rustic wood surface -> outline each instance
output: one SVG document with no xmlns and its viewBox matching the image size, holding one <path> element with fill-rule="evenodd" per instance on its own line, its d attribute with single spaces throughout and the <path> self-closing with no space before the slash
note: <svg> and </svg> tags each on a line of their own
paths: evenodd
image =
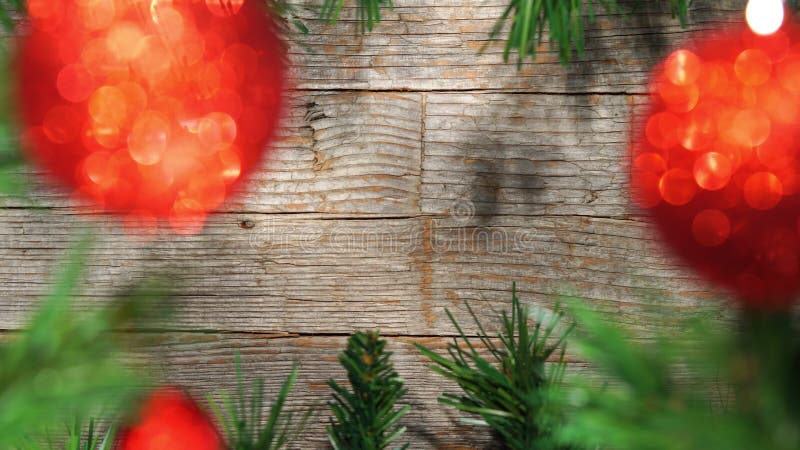
<svg viewBox="0 0 800 450">
<path fill-rule="evenodd" d="M 91 228 L 97 235 L 79 306 L 88 307 L 107 301 L 108 295 L 135 280 L 155 274 L 170 276 L 179 288 L 179 310 L 172 320 L 157 324 L 160 344 L 136 348 L 154 362 L 165 381 L 188 386 L 200 395 L 234 387 L 233 354 L 237 348 L 243 353 L 247 379 L 264 375 L 273 394 L 296 359 L 301 365 L 301 380 L 293 396 L 295 408 L 324 404 L 329 395 L 325 380 L 345 377 L 335 358 L 351 331 L 378 328 L 388 337 L 398 371 L 407 379 L 413 411 L 405 420 L 412 449 L 494 448 L 489 433 L 459 424 L 456 413 L 435 403 L 438 393 L 455 387 L 429 372 L 411 344 L 418 341 L 442 350 L 454 332 L 444 312 L 446 307 L 467 324 L 465 299 L 489 322 L 509 303 L 512 282 L 517 282 L 522 299 L 536 307 L 552 308 L 561 293 L 578 295 L 616 321 L 649 334 L 659 321 L 649 306 L 654 300 L 675 311 L 689 310 L 715 296 L 709 288 L 661 250 L 651 228 L 626 199 L 625 156 L 631 113 L 642 100 L 650 68 L 689 36 L 669 16 L 666 2 L 644 2 L 641 12 L 626 18 L 618 14 L 602 15 L 588 32 L 586 57 L 565 68 L 544 44 L 537 63 L 502 63 L 502 43 L 487 43 L 487 34 L 506 3 L 502 0 L 400 0 L 373 33 L 356 37 L 348 20 L 334 27 L 314 20 L 316 0 L 307 0 L 300 13 L 313 33 L 291 36 L 294 84 L 281 138 L 242 195 L 211 218 L 201 234 L 185 238 L 164 233 L 145 239 L 130 236 L 112 219 L 91 214 L 68 203 L 66 195 L 37 179 L 30 197 L 0 199 L 0 330 L 17 330 L 24 325 L 74 237 Z M 745 1 L 708 1 L 694 1 L 690 31 L 737 19 Z M 324 410 L 296 448 L 326 448 Z M 588 370 L 578 356 L 570 361 L 575 371 Z"/>
</svg>

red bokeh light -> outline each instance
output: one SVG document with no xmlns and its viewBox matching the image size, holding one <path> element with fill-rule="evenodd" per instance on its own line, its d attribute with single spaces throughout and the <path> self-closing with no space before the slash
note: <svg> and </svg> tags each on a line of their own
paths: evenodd
<svg viewBox="0 0 800 450">
<path fill-rule="evenodd" d="M 696 215 L 692 221 L 692 233 L 696 241 L 701 245 L 709 247 L 714 247 L 723 244 L 729 237 L 731 229 L 730 221 L 725 213 L 719 210 L 713 209 L 708 209 L 702 211 Z"/>
<path fill-rule="evenodd" d="M 798 156 L 800 140 L 800 26 L 788 19 L 780 31 L 770 36 L 756 36 L 744 23 L 720 32 L 701 33 L 691 44 L 671 54 L 654 70 L 648 115 L 640 123 L 637 138 L 632 146 L 632 195 L 637 204 L 650 212 L 666 244 L 708 278 L 732 289 L 747 305 L 755 307 L 783 307 L 789 304 L 800 289 L 800 163 Z"/>
<path fill-rule="evenodd" d="M 667 203 L 678 206 L 687 204 L 693 199 L 697 192 L 697 188 L 692 173 L 687 170 L 679 168 L 671 169 L 663 174 L 659 182 L 659 191 L 662 197 Z"/>
<path fill-rule="evenodd" d="M 285 49 L 270 15 L 258 0 L 29 0 L 31 31 L 21 39 L 16 65 L 20 112 L 25 129 L 23 142 L 32 159 L 73 192 L 71 197 L 91 202 L 96 208 L 123 216 L 128 224 L 170 223 L 177 232 L 198 232 L 207 214 L 220 206 L 256 165 L 279 120 L 285 81 Z"/>
<path fill-rule="evenodd" d="M 194 401 L 180 390 L 175 388 L 161 388 L 152 394 L 141 408 L 136 424 L 123 430 L 118 439 L 118 449 L 123 450 L 222 450 L 224 446 L 222 440 L 213 423 L 204 411 L 200 409 Z"/>
<path fill-rule="evenodd" d="M 680 86 L 685 86 L 693 84 L 700 77 L 702 64 L 701 60 L 693 52 L 686 50 L 679 50 L 672 53 L 665 62 L 663 71 L 665 76 L 675 85 Z"/>
<path fill-rule="evenodd" d="M 761 85 L 769 80 L 772 68 L 772 61 L 767 53 L 759 48 L 743 50 L 737 57 L 734 64 L 734 69 L 737 79 L 743 84 L 747 86 L 756 86 Z"/>
<path fill-rule="evenodd" d="M 702 188 L 709 191 L 714 191 L 722 189 L 727 185 L 731 177 L 732 166 L 728 158 L 720 153 L 712 152 L 707 152 L 695 160 L 694 169 L 694 178 L 697 185 Z"/>
</svg>

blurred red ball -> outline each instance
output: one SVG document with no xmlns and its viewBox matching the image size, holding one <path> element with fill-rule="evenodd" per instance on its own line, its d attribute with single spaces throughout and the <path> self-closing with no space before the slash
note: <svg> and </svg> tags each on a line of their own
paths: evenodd
<svg viewBox="0 0 800 450">
<path fill-rule="evenodd" d="M 800 163 L 798 158 L 800 138 L 800 26 L 788 19 L 777 33 L 767 36 L 754 35 L 744 23 L 722 31 L 700 33 L 689 45 L 672 53 L 654 70 L 648 115 L 642 120 L 632 147 L 632 192 L 635 202 L 651 214 L 666 244 L 707 278 L 731 289 L 749 307 L 772 308 L 789 306 L 800 288 Z M 53 130 L 60 136 L 64 131 Z"/>
<path fill-rule="evenodd" d="M 147 400 L 142 407 L 136 424 L 125 429 L 119 434 L 118 445 L 120 450 L 222 450 L 224 445 L 220 436 L 210 418 L 197 405 L 194 401 L 180 390 L 175 388 L 161 388 L 153 393 Z"/>
<path fill-rule="evenodd" d="M 260 160 L 266 143 L 273 135 L 280 115 L 285 79 L 285 49 L 273 20 L 259 0 L 214 1 L 206 0 L 49 0 L 29 2 L 30 30 L 21 40 L 15 67 L 21 116 L 24 127 L 23 143 L 34 161 L 81 199 L 104 211 L 125 215 L 128 222 L 147 223 L 166 218 L 177 231 L 197 232 L 207 213 L 219 207 Z"/>
</svg>

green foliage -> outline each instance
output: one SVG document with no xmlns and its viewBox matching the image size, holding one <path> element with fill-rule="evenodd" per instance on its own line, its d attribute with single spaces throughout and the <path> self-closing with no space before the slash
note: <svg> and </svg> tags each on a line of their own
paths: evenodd
<svg viewBox="0 0 800 450">
<path fill-rule="evenodd" d="M 75 418 L 72 425 L 67 428 L 67 436 L 60 444 L 54 444 L 52 437 L 48 436 L 46 440 L 48 444 L 44 445 L 32 439 L 28 439 L 18 450 L 112 450 L 116 434 L 116 430 L 114 426 L 107 429 L 106 433 L 101 433 L 96 429 L 94 419 L 90 419 L 87 430 L 84 431 L 84 425 L 79 419 Z"/>
<path fill-rule="evenodd" d="M 232 450 L 275 450 L 282 449 L 293 441 L 306 426 L 313 411 L 308 410 L 296 425 L 293 420 L 293 413 L 285 413 L 283 409 L 292 388 L 297 379 L 299 370 L 296 364 L 284 382 L 278 396 L 270 406 L 269 414 L 265 423 L 262 419 L 265 405 L 264 378 L 259 378 L 253 381 L 248 400 L 243 379 L 240 354 L 236 354 L 237 392 L 233 400 L 223 391 L 221 405 L 208 396 L 208 401 L 218 421 L 225 430 L 228 446 Z"/>
<path fill-rule="evenodd" d="M 0 43 L 0 193 L 18 195 L 22 193 L 24 185 L 22 177 L 20 176 L 23 160 L 18 144 L 17 131 L 14 114 L 11 89 L 12 85 L 8 68 L 8 63 L 10 58 L 9 51 L 4 43 Z M 15 28 L 14 15 L 20 11 L 24 11 L 24 0 L 5 0 L 0 2 L 0 23 L 6 32 L 13 33 Z"/>
<path fill-rule="evenodd" d="M 64 421 L 67 416 L 85 416 L 99 406 L 115 408 L 126 403 L 134 388 L 142 380 L 119 364 L 118 339 L 111 331 L 132 323 L 134 319 L 141 319 L 153 300 L 161 296 L 149 286 L 135 288 L 96 313 L 78 313 L 69 305 L 77 293 L 88 245 L 86 238 L 72 253 L 59 277 L 26 330 L 0 345 L 0 449 L 12 447 L 27 436 L 36 435 Z"/>
<path fill-rule="evenodd" d="M 475 346 L 449 311 L 446 313 L 460 335 L 448 346 L 449 359 L 421 345 L 417 345 L 421 353 L 433 361 L 432 370 L 457 383 L 463 389 L 464 395 L 446 393 L 439 398 L 440 402 L 454 407 L 463 412 L 477 414 L 484 420 L 468 422 L 489 425 L 501 435 L 508 448 L 516 450 L 560 448 L 553 438 L 553 432 L 561 426 L 563 417 L 551 401 L 552 392 L 561 385 L 566 365 L 564 361 L 565 340 L 572 328 L 571 324 L 563 329 L 559 326 L 563 313 L 559 310 L 548 318 L 541 312 L 532 330 L 529 324 L 529 309 L 522 306 L 514 288 L 510 318 L 506 310 L 501 313 L 503 329 L 495 338 L 488 334 L 469 305 L 467 307 L 479 330 L 478 338 L 495 361 L 491 362 L 479 354 Z M 548 359 L 557 353 L 559 358 L 554 362 L 547 365 Z M 494 343 L 500 341 L 500 347 Z"/>
<path fill-rule="evenodd" d="M 393 8 L 392 0 L 357 0 L 357 22 L 360 32 L 372 31 L 376 23 L 381 22 L 381 8 L 384 7 L 389 9 Z M 325 0 L 320 15 L 321 18 L 331 23 L 337 22 L 345 2 L 345 0 Z"/>
<path fill-rule="evenodd" d="M 490 34 L 490 39 L 497 39 L 510 17 L 511 24 L 503 55 L 504 60 L 508 61 L 511 52 L 515 50 L 518 54 L 518 65 L 522 64 L 529 55 L 535 59 L 538 47 L 542 44 L 546 28 L 548 33 L 551 48 L 557 48 L 562 63 L 567 64 L 571 59 L 573 51 L 577 51 L 579 57 L 583 55 L 585 40 L 585 25 L 587 21 L 591 23 L 595 21 L 596 3 L 600 5 L 609 13 L 617 13 L 621 10 L 617 0 L 511 0 Z M 680 18 L 681 24 L 685 26 L 690 0 L 669 0 L 672 16 Z"/>
<path fill-rule="evenodd" d="M 15 28 L 14 15 L 25 10 L 25 0 L 0 0 L 0 23 L 7 32 L 13 32 Z"/>
<path fill-rule="evenodd" d="M 653 340 L 636 340 L 601 316 L 580 308 L 575 309 L 582 331 L 574 340 L 580 354 L 598 366 L 613 381 L 602 390 L 590 385 L 579 386 L 566 398 L 575 408 L 575 415 L 567 426 L 561 430 L 560 437 L 566 442 L 591 448 L 602 446 L 625 450 L 702 450 L 763 449 L 784 450 L 800 448 L 800 390 L 796 382 L 800 363 L 800 348 L 796 324 L 784 314 L 744 313 L 738 332 L 711 319 L 714 314 L 704 313 L 690 319 Z"/>
<path fill-rule="evenodd" d="M 405 432 L 405 428 L 397 425 L 398 420 L 410 410 L 410 405 L 395 410 L 395 404 L 407 391 L 403 386 L 403 381 L 394 370 L 390 360 L 392 353 L 385 351 L 386 341 L 381 339 L 379 332 L 357 332 L 349 338 L 347 348 L 339 357 L 340 363 L 347 371 L 352 393 L 331 379 L 328 383 L 334 392 L 334 399 L 329 405 L 334 415 L 327 430 L 331 442 L 336 450 L 378 450 L 387 448 Z M 406 449 L 407 445 L 398 448 Z"/>
<path fill-rule="evenodd" d="M 688 13 L 688 9 L 691 4 L 692 0 L 669 0 L 670 10 L 673 19 L 678 18 L 682 27 L 686 27 L 688 23 L 687 24 Z"/>
</svg>

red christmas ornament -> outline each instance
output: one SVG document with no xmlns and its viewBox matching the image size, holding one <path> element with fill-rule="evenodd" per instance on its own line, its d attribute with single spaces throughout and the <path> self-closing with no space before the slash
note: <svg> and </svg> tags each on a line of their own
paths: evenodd
<svg viewBox="0 0 800 450">
<path fill-rule="evenodd" d="M 707 278 L 730 288 L 750 307 L 786 307 L 800 288 L 800 100 L 800 26 L 788 20 L 776 33 L 765 36 L 755 34 L 743 24 L 722 32 L 701 34 L 689 45 L 673 53 L 653 71 L 649 112 L 640 129 L 632 149 L 632 188 L 635 201 L 650 212 L 666 244 Z"/>
<path fill-rule="evenodd" d="M 162 388 L 152 394 L 143 406 L 137 424 L 122 431 L 119 436 L 118 445 L 119 450 L 222 450 L 224 446 L 221 438 L 209 417 L 186 395 L 180 390 L 173 388 Z"/>
<path fill-rule="evenodd" d="M 34 160 L 69 189 L 105 211 L 126 215 L 135 223 L 149 224 L 166 217 L 178 231 L 198 231 L 207 213 L 217 208 L 256 164 L 279 119 L 285 71 L 285 49 L 262 2 L 255 0 L 28 0 L 31 30 L 22 40 L 16 66 L 21 117 L 26 130 L 22 139 Z"/>
</svg>

